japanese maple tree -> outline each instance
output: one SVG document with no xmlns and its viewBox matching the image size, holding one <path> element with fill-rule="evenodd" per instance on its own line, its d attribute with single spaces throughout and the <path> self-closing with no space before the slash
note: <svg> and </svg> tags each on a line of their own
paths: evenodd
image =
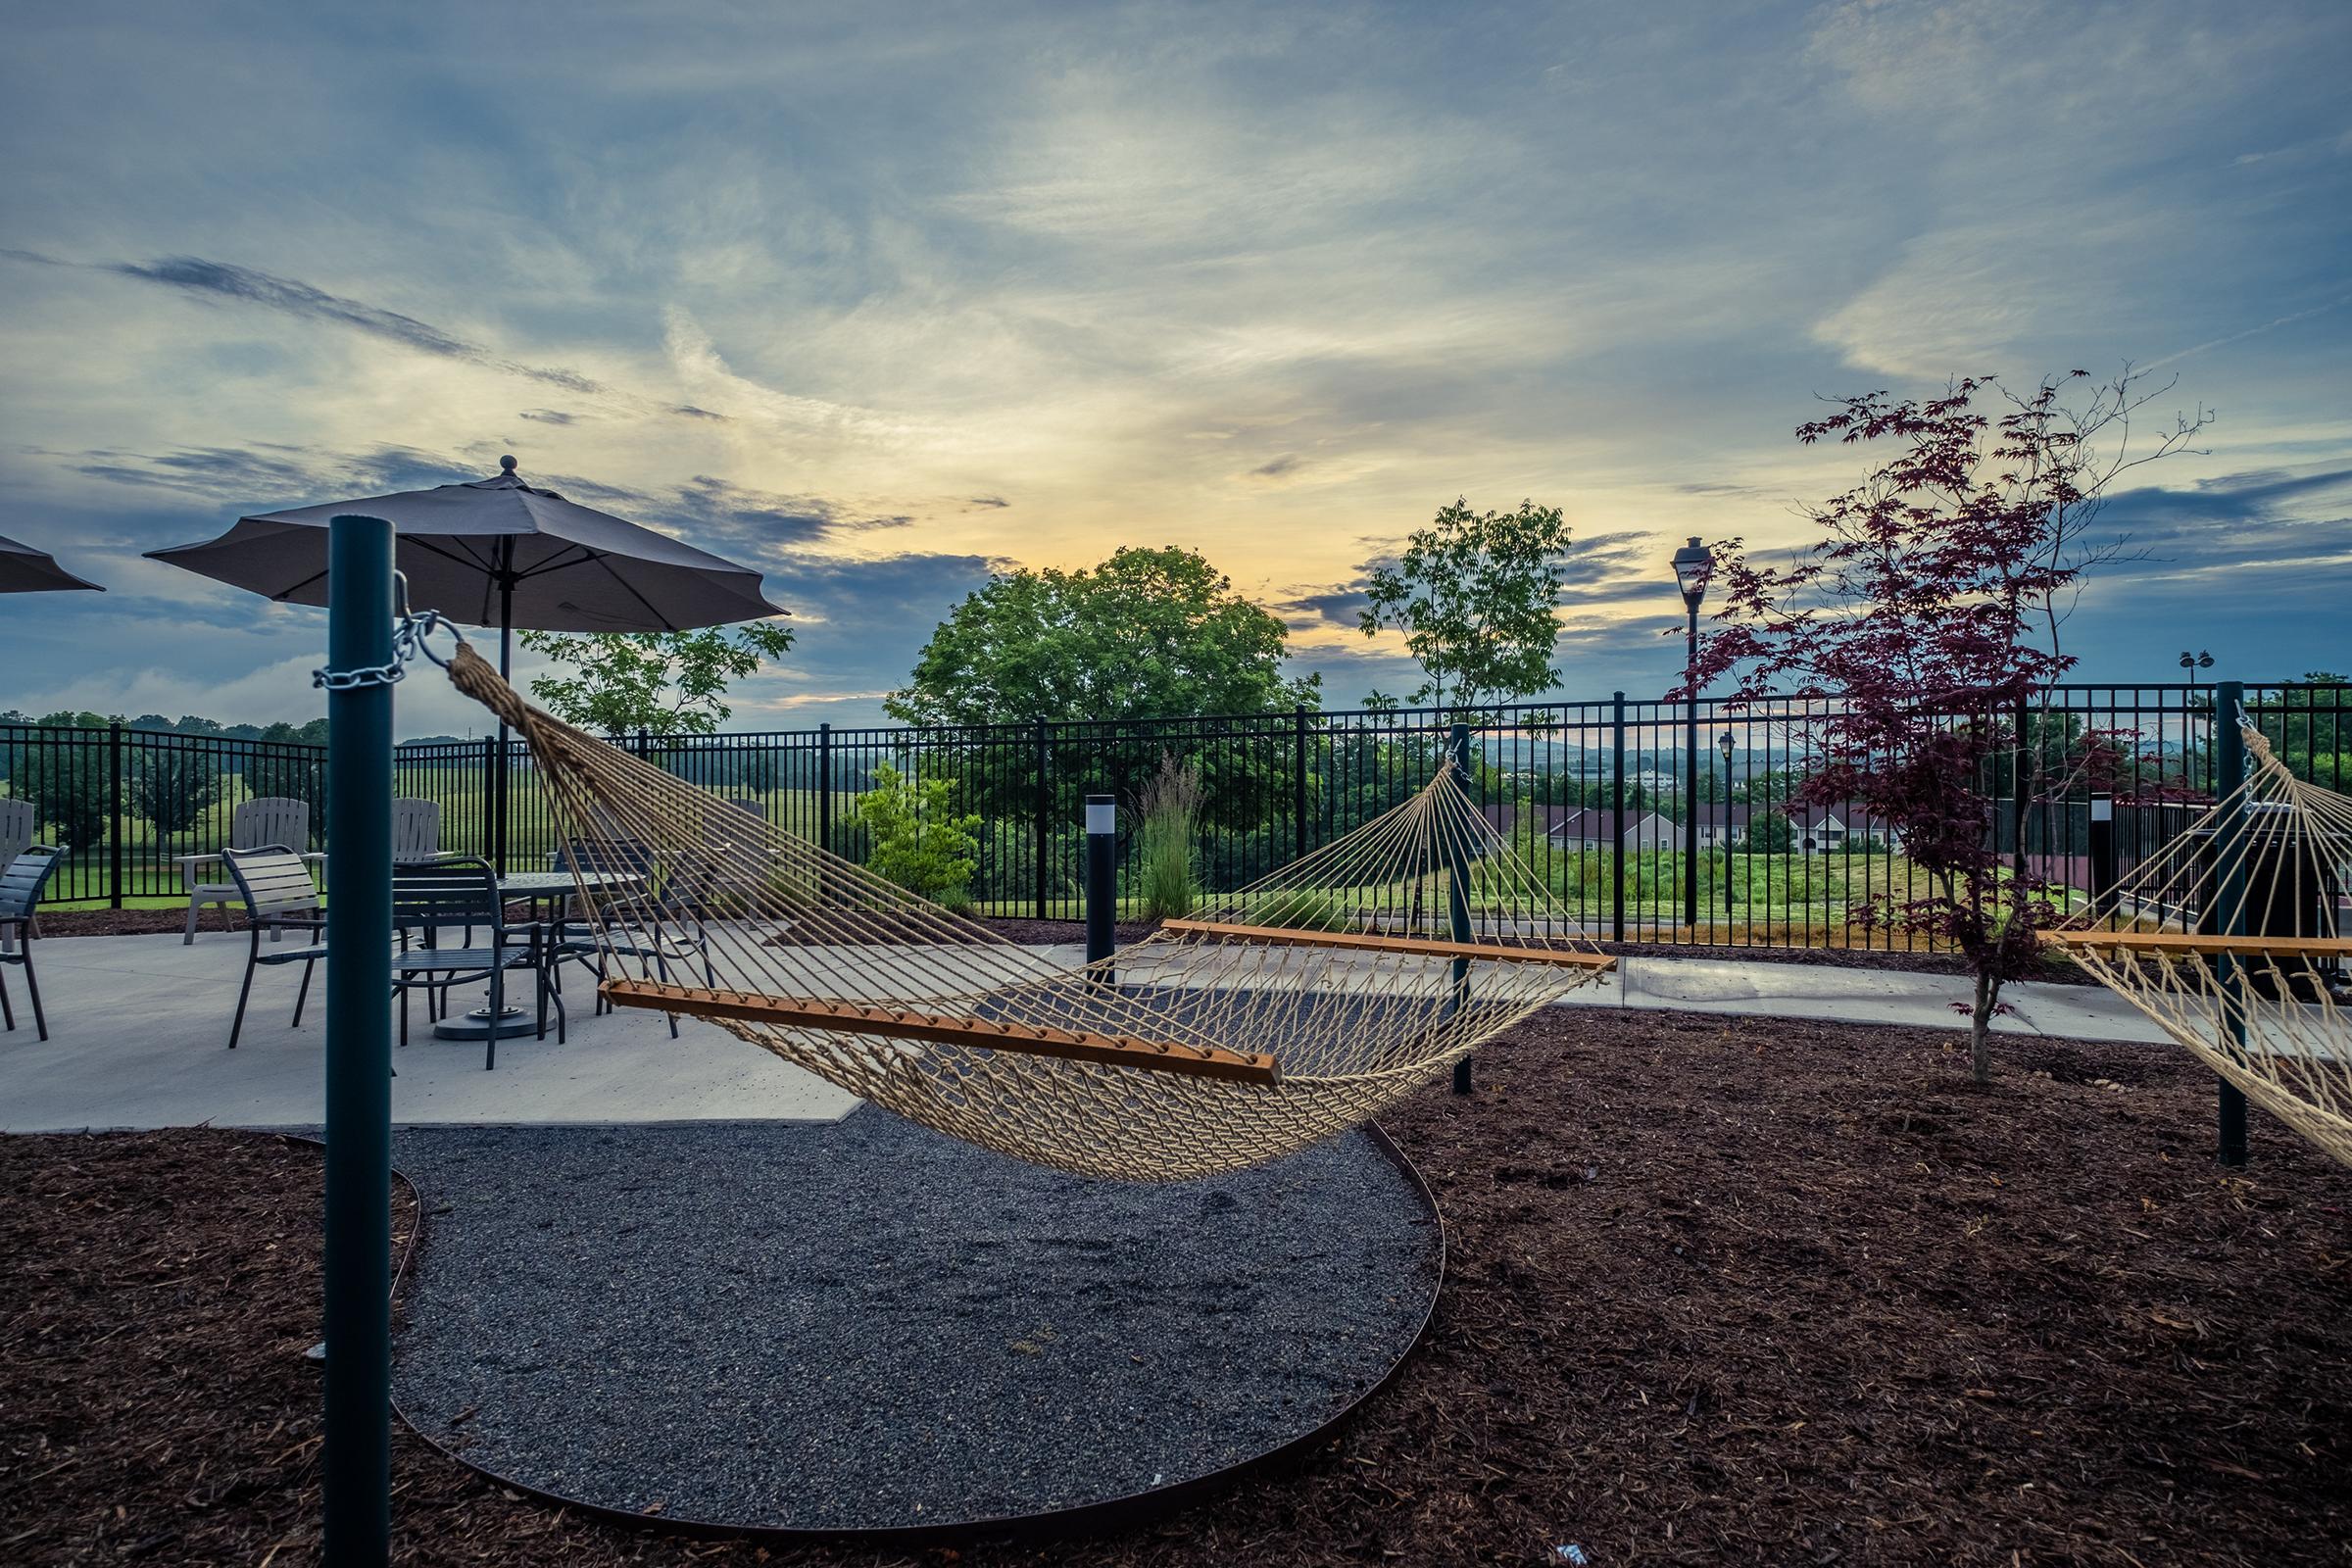
<svg viewBox="0 0 2352 1568">
<path fill-rule="evenodd" d="M 1802 798 L 1817 805 L 1856 804 L 1890 827 L 1916 873 L 1907 887 L 1850 908 L 1851 920 L 1932 939 L 1961 954 L 1973 968 L 1972 1076 L 1989 1080 L 1988 1033 L 2005 984 L 2037 964 L 2037 934 L 2063 911 L 2044 882 L 2003 865 L 1995 814 L 2002 794 L 2059 795 L 2108 753 L 2100 745 L 2036 745 L 2035 733 L 2048 731 L 2047 688 L 2075 665 L 2059 635 L 2087 570 L 2128 551 L 2128 539 L 2095 536 L 2102 500 L 2121 473 L 2184 448 L 2210 416 L 2180 417 L 2134 450 L 2132 416 L 2171 385 L 2145 390 L 2130 368 L 2093 390 L 2081 370 L 2013 394 L 1992 377 L 1964 377 L 1928 400 L 1892 399 L 1883 390 L 1846 399 L 1794 432 L 1807 445 L 1830 439 L 1886 452 L 1860 484 L 1808 511 L 1822 537 L 1791 560 L 1758 559 L 1736 540 L 1716 549 L 1722 605 L 1691 672 L 1699 688 L 1730 676 L 1738 700 L 1836 696 Z M 2087 403 L 2069 408 L 2067 394 L 2088 390 Z"/>
</svg>

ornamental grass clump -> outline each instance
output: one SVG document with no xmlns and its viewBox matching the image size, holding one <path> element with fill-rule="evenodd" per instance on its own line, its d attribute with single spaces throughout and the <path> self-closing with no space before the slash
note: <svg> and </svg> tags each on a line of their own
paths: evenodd
<svg viewBox="0 0 2352 1568">
<path fill-rule="evenodd" d="M 1180 918 L 1191 913 L 1199 898 L 1194 836 L 1202 798 L 1199 769 L 1164 753 L 1158 772 L 1143 786 L 1138 798 L 1140 864 L 1144 913 L 1150 919 Z"/>
</svg>

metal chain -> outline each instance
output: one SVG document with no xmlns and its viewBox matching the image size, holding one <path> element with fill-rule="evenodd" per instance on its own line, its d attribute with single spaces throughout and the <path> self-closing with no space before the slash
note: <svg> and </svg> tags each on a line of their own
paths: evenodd
<svg viewBox="0 0 2352 1568">
<path fill-rule="evenodd" d="M 313 676 L 314 687 L 333 692 L 395 684 L 405 677 L 405 665 L 418 656 L 446 668 L 446 661 L 432 650 L 426 640 L 435 629 L 447 629 L 460 644 L 466 639 L 438 611 L 411 612 L 408 603 L 408 584 L 404 573 L 394 573 L 399 615 L 394 627 L 392 660 L 385 664 L 345 670 L 317 669 Z"/>
</svg>

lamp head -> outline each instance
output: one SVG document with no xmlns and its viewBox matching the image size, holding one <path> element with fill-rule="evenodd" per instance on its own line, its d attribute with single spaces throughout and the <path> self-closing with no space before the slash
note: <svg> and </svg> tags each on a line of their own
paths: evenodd
<svg viewBox="0 0 2352 1568">
<path fill-rule="evenodd" d="M 1694 613 L 1702 602 L 1711 578 L 1715 564 L 1714 557 L 1694 535 L 1685 547 L 1676 552 L 1672 564 L 1688 610 Z"/>
</svg>

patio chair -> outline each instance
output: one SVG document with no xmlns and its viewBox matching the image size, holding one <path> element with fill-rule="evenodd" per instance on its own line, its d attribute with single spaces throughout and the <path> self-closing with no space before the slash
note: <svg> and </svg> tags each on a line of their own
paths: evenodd
<svg viewBox="0 0 2352 1568">
<path fill-rule="evenodd" d="M 545 1038 L 551 995 L 555 1001 L 558 1044 L 565 1040 L 564 1006 L 553 984 L 554 947 L 548 932 L 534 923 L 518 929 L 508 925 L 496 876 L 487 860 L 469 857 L 447 857 L 393 866 L 393 916 L 402 944 L 391 959 L 392 983 L 401 1000 L 400 1043 L 407 1045 L 411 990 L 426 991 L 429 1014 L 436 1001 L 455 986 L 486 980 L 494 1028 L 486 1041 L 485 1070 L 494 1069 L 497 1039 L 494 1022 L 504 1010 L 507 972 L 520 967 L 532 970 L 535 983 L 538 1038 Z M 447 930 L 464 930 L 464 946 L 440 947 L 438 938 Z M 476 926 L 487 930 L 487 943 L 475 944 L 471 937 Z"/>
<path fill-rule="evenodd" d="M 564 918 L 552 933 L 554 962 L 576 961 L 596 973 L 601 990 L 593 1011 L 604 1010 L 601 985 L 608 977 L 607 955 L 636 960 L 657 979 L 667 980 L 672 962 L 685 964 L 691 972 L 698 958 L 707 983 L 715 985 L 703 918 L 702 903 L 686 880 L 658 867 L 651 849 L 634 840 L 570 842 L 551 856 L 551 870 L 620 875 L 635 879 L 632 891 L 613 895 L 586 918 Z M 675 1014 L 667 1019 L 673 1040 L 679 1034 Z"/>
<path fill-rule="evenodd" d="M 0 935 L 9 939 L 5 951 L 0 951 L 0 963 L 23 965 L 39 1040 L 48 1039 L 32 957 L 32 922 L 41 894 L 64 855 L 61 849 L 32 845 L 12 857 L 0 878 Z M 10 1032 L 17 1026 L 4 978 L 0 978 L 0 1015 Z"/>
<path fill-rule="evenodd" d="M 32 801 L 24 799 L 0 799 L 0 865 L 11 863 L 31 847 L 38 831 L 37 810 Z M 16 945 L 13 937 L 0 934 L 0 954 L 8 951 Z"/>
<path fill-rule="evenodd" d="M 256 971 L 260 966 L 303 963 L 303 974 L 291 1024 L 298 1028 L 317 962 L 325 956 L 323 906 L 306 857 L 282 845 L 228 850 L 220 858 L 232 880 L 228 892 L 248 909 L 250 947 L 228 1045 L 232 1051 L 237 1046 Z M 301 947 L 262 951 L 265 931 L 273 944 L 288 930 L 305 939 Z"/>
<path fill-rule="evenodd" d="M 398 798 L 393 803 L 393 858 L 397 862 L 429 860 L 440 857 L 439 836 L 440 808 L 437 802 L 413 798 Z"/>
<path fill-rule="evenodd" d="M 262 797 L 241 803 L 232 810 L 229 852 L 274 848 L 299 856 L 308 866 L 323 860 L 324 855 L 307 852 L 310 839 L 310 808 L 307 802 L 289 798 Z M 225 908 L 238 898 L 234 883 L 201 882 L 199 867 L 222 860 L 225 856 L 209 854 L 177 857 L 190 897 L 183 945 L 193 944 L 201 908 L 208 906 Z M 279 928 L 271 927 L 271 939 L 275 942 Z"/>
</svg>

